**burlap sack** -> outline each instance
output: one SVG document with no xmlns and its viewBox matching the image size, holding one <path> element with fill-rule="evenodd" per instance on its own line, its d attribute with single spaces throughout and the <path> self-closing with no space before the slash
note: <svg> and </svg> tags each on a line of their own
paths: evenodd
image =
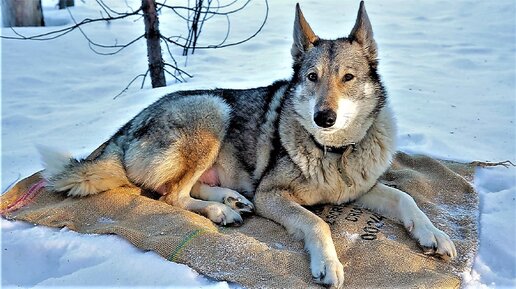
<svg viewBox="0 0 516 289">
<path fill-rule="evenodd" d="M 136 188 L 118 188 L 99 195 L 83 198 L 67 198 L 58 194 L 47 192 L 43 187 L 40 174 L 36 173 L 20 182 L 1 197 L 1 215 L 8 219 L 20 220 L 52 227 L 67 227 L 78 232 L 102 234 L 116 234 L 128 240 L 140 249 L 154 251 L 169 260 L 187 265 L 201 273 L 219 280 L 235 282 L 249 288 L 305 288 L 318 287 L 311 279 L 308 257 L 301 242 L 293 240 L 281 226 L 269 220 L 256 216 L 247 219 L 242 227 L 234 228 L 218 227 L 204 217 L 140 195 L 140 190 Z M 334 242 L 345 272 L 345 286 L 349 288 L 407 287 L 414 288 L 458 288 L 461 282 L 459 274 L 470 268 L 477 249 L 477 230 L 478 196 L 469 183 L 474 169 L 471 165 L 439 161 L 423 156 L 411 156 L 398 152 L 391 168 L 385 175 L 382 181 L 409 193 L 437 227 L 448 233 L 457 246 L 459 258 L 449 263 L 424 255 L 414 240 L 410 238 L 402 226 L 353 205 L 325 206 L 310 208 L 331 225 Z"/>
</svg>

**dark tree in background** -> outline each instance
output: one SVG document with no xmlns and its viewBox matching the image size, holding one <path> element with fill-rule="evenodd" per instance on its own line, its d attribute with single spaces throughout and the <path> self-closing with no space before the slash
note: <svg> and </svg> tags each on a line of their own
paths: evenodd
<svg viewBox="0 0 516 289">
<path fill-rule="evenodd" d="M 59 1 L 58 5 L 59 9 L 66 9 L 68 7 L 73 7 L 75 5 L 74 0 L 59 0 Z"/>
<path fill-rule="evenodd" d="M 8 27 L 33 26 L 45 26 L 41 2 L 40 0 L 2 0 L 2 12 L 3 26 Z"/>
<path fill-rule="evenodd" d="M 145 28 L 145 37 L 147 41 L 147 52 L 151 82 L 153 88 L 166 86 L 166 81 L 165 77 L 164 64 L 160 42 L 161 40 L 161 35 L 159 29 L 159 23 L 155 0 L 142 0 L 142 6 Z"/>
<path fill-rule="evenodd" d="M 183 1 L 187 6 L 175 5 L 181 1 L 153 0 L 141 0 L 141 6 L 134 10 L 128 6 L 129 11 L 117 11 L 113 9 L 102 0 L 95 0 L 87 3 L 95 3 L 100 9 L 100 16 L 96 18 L 86 18 L 81 21 L 75 19 L 71 9 L 67 9 L 74 4 L 74 0 L 56 0 L 60 8 L 66 7 L 72 21 L 73 25 L 40 34 L 28 36 L 22 34 L 15 30 L 10 22 L 6 26 L 10 26 L 15 35 L 11 36 L 1 35 L 2 39 L 21 40 L 51 40 L 76 30 L 80 32 L 88 42 L 89 48 L 94 52 L 101 55 L 113 55 L 146 38 L 148 66 L 147 70 L 133 78 L 125 88 L 115 98 L 127 90 L 136 80 L 141 79 L 142 89 L 148 75 L 150 76 L 152 88 L 166 86 L 165 74 L 169 75 L 179 82 L 185 81 L 185 76 L 191 77 L 191 75 L 179 67 L 172 52 L 174 46 L 182 48 L 184 55 L 193 54 L 196 49 L 216 49 L 241 44 L 255 37 L 263 28 L 267 20 L 269 11 L 268 0 L 231 0 L 226 4 L 222 4 L 220 0 L 205 0 Z M 92 23 L 101 22 L 109 23 L 126 18 L 131 18 L 135 21 L 143 18 L 144 26 L 144 33 L 125 43 L 106 44 L 97 42 L 83 31 L 82 27 Z M 230 16 L 246 8 L 251 1 L 263 1 L 265 5 L 265 11 L 263 20 L 253 34 L 243 39 L 233 42 L 228 42 L 230 31 Z M 199 40 L 204 26 L 207 21 L 217 17 L 222 17 L 226 19 L 226 33 L 218 44 L 199 45 Z M 188 29 L 186 37 L 179 35 L 164 35 L 160 32 L 158 14 L 173 13 L 186 22 Z M 2 0 L 2 12 L 9 11 L 12 5 L 24 2 L 39 3 L 39 9 L 41 13 L 41 0 Z M 169 59 L 164 61 L 161 43 L 165 44 L 166 51 Z M 253 26 L 252 22 L 245 25 Z M 41 25 L 44 20 L 41 16 Z M 193 7 L 189 5 L 193 2 Z"/>
</svg>

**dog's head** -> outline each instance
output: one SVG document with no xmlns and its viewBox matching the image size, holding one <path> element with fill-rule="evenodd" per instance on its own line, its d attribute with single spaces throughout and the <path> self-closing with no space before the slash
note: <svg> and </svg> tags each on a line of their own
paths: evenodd
<svg viewBox="0 0 516 289">
<path fill-rule="evenodd" d="M 385 95 L 377 71 L 377 46 L 373 38 L 373 31 L 363 3 L 361 1 L 356 23 L 348 37 L 331 40 L 320 39 L 312 30 L 302 14 L 299 5 L 296 5 L 296 13 L 294 27 L 294 41 L 291 51 L 294 61 L 294 107 L 300 118 L 301 124 L 324 145 L 336 146 L 359 141 L 364 135 L 383 106 L 385 101 Z"/>
</svg>

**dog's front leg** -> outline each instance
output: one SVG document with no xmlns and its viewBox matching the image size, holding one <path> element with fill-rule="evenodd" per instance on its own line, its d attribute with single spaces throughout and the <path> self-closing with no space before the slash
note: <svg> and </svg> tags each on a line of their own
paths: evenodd
<svg viewBox="0 0 516 289">
<path fill-rule="evenodd" d="M 419 244 L 427 254 L 435 254 L 455 258 L 457 254 L 455 246 L 448 235 L 435 227 L 424 213 L 419 208 L 411 196 L 404 192 L 378 182 L 370 191 L 358 199 L 356 203 L 398 221 L 402 223 L 411 235 L 417 240 Z"/>
<path fill-rule="evenodd" d="M 303 239 L 305 248 L 308 252 L 310 256 L 310 264 L 312 276 L 316 282 L 338 288 L 342 287 L 344 279 L 343 267 L 338 259 L 331 235 L 330 227 L 320 218 L 294 201 L 290 193 L 280 190 L 273 191 L 263 192 L 258 191 L 254 199 L 257 213 L 262 216 L 272 220 L 284 226 L 288 232 L 299 238 Z"/>
</svg>

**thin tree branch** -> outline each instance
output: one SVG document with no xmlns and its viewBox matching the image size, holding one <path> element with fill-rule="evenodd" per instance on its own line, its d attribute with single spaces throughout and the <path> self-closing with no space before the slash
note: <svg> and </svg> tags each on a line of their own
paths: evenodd
<svg viewBox="0 0 516 289">
<path fill-rule="evenodd" d="M 30 36 L 26 36 L 19 33 L 12 27 L 10 27 L 13 32 L 17 35 L 17 37 L 1 35 L 0 38 L 4 39 L 21 40 L 34 40 L 43 41 L 55 39 L 69 33 L 78 28 L 84 25 L 93 23 L 98 22 L 107 22 L 121 19 L 136 15 L 140 15 L 141 7 L 139 9 L 133 12 L 118 16 L 114 17 L 103 17 L 94 19 L 88 18 L 84 19 L 80 22 L 75 22 L 75 24 L 69 27 L 48 32 L 34 35 Z"/>
<path fill-rule="evenodd" d="M 77 28 L 83 36 L 88 42 L 89 48 L 95 53 L 101 55 L 113 55 L 119 52 L 133 44 L 145 36 L 146 35 L 141 35 L 129 42 L 125 44 L 119 45 L 121 44 L 114 44 L 110 45 L 100 44 L 94 41 L 85 33 L 80 25 Z M 110 49 L 116 49 L 115 51 L 111 52 L 102 52 L 98 51 L 95 47 L 99 48 Z M 68 10 L 70 16 L 73 22 L 77 24 L 77 23 L 72 13 Z"/>
<path fill-rule="evenodd" d="M 122 91 L 115 96 L 114 97 L 113 99 L 115 99 L 119 96 L 126 92 L 129 88 L 138 78 L 143 77 L 142 84 L 141 83 L 141 88 L 143 88 L 146 77 L 149 72 L 149 69 L 147 69 L 147 70 L 144 74 L 140 74 L 134 77 Z"/>
<path fill-rule="evenodd" d="M 196 49 L 215 49 L 233 46 L 241 44 L 250 40 L 258 35 L 262 30 L 268 18 L 269 12 L 269 7 L 268 0 L 264 0 L 266 6 L 266 10 L 264 18 L 260 26 L 253 34 L 246 38 L 242 40 L 235 42 L 224 44 L 209 45 L 203 46 L 196 46 L 195 50 Z M 177 38 L 177 36 L 169 37 L 167 37 L 163 36 L 163 39 L 168 42 L 178 46 L 182 48 L 189 48 L 189 46 L 185 44 L 180 43 L 176 40 L 171 39 L 173 38 Z"/>
<path fill-rule="evenodd" d="M 164 67 L 164 71 L 168 74 L 172 76 L 174 79 L 175 77 L 176 82 L 184 82 L 174 74 L 173 74 L 165 68 Z"/>
<path fill-rule="evenodd" d="M 177 10 L 185 10 L 193 12 L 197 12 L 199 7 L 200 9 L 201 7 L 200 13 L 204 14 L 221 15 L 228 15 L 233 14 L 240 11 L 246 7 L 251 1 L 252 0 L 247 0 L 242 6 L 236 9 L 230 11 L 224 12 L 213 11 L 211 10 L 209 5 L 207 6 L 197 6 L 194 8 L 183 6 L 175 6 L 164 4 L 165 3 L 156 2 L 156 5 L 171 9 L 174 11 Z M 212 8 L 217 10 L 224 7 L 226 7 L 229 5 L 225 5 L 225 6 L 210 7 Z M 235 1 L 231 3 L 234 3 L 238 1 Z M 201 9 L 204 8 L 204 10 Z"/>
<path fill-rule="evenodd" d="M 184 74 L 191 78 L 193 77 L 192 75 L 182 69 L 179 68 L 171 50 L 168 42 L 166 41 L 164 41 L 167 51 L 168 52 L 171 59 L 174 63 L 174 69 L 178 71 L 184 81 L 186 81 L 182 76 L 181 74 Z M 171 64 L 165 62 L 165 65 L 172 66 Z"/>
</svg>

